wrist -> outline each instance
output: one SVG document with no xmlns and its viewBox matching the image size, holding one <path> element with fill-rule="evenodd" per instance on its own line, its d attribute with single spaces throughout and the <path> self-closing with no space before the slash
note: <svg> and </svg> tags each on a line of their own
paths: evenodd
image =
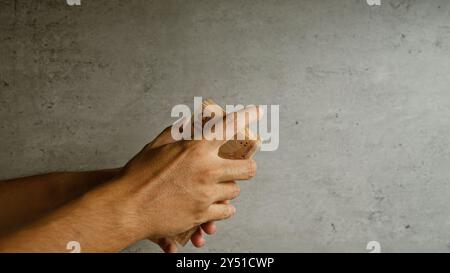
<svg viewBox="0 0 450 273">
<path fill-rule="evenodd" d="M 113 180 L 85 194 L 80 200 L 78 206 L 81 211 L 85 211 L 87 215 L 92 221 L 92 232 L 96 232 L 96 237 L 102 237 L 103 239 L 98 241 L 105 241 L 106 245 L 109 245 L 112 251 L 119 251 L 141 239 L 140 233 L 138 231 L 135 217 L 131 215 L 127 212 L 127 206 L 122 200 L 126 200 L 121 194 L 120 188 L 116 188 L 116 184 L 120 181 Z"/>
</svg>

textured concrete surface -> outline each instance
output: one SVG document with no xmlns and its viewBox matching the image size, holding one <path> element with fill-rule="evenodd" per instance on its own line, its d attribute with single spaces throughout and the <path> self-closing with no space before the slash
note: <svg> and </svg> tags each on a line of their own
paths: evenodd
<svg viewBox="0 0 450 273">
<path fill-rule="evenodd" d="M 82 7 L 69 7 L 62 1 L 0 0 L 0 179 L 58 170 L 83 170 L 121 165 L 170 122 L 171 106 L 181 103 L 192 104 L 193 96 L 211 97 L 222 104 L 229 103 L 280 104 L 280 147 L 278 151 L 258 154 L 259 172 L 254 181 L 242 184 L 243 191 L 237 203 L 238 213 L 233 219 L 219 224 L 219 233 L 209 239 L 203 251 L 247 252 L 266 251 L 364 251 L 368 241 L 379 240 L 383 251 L 450 251 L 450 122 L 450 61 L 450 1 L 382 0 L 382 7 L 369 7 L 364 0 L 246 1 L 174 0 L 148 1 L 82 0 Z M 141 242 L 126 251 L 159 251 L 148 242 Z M 183 251 L 197 251 L 190 246 Z"/>
</svg>

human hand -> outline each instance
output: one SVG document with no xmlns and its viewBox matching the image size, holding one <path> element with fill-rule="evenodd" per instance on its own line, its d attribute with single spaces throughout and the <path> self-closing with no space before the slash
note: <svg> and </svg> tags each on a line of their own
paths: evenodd
<svg viewBox="0 0 450 273">
<path fill-rule="evenodd" d="M 166 144 L 153 149 L 149 144 L 127 164 L 115 182 L 110 183 L 103 188 L 104 193 L 103 198 L 111 204 L 115 200 L 117 211 L 121 216 L 124 226 L 133 236 L 137 240 L 148 238 L 155 240 L 176 235 L 195 227 L 211 221 L 225 219 L 234 214 L 235 208 L 229 204 L 217 202 L 234 199 L 239 193 L 239 188 L 233 180 L 245 180 L 254 176 L 256 171 L 256 164 L 252 159 L 236 160 L 223 159 L 218 156 L 218 149 L 227 140 L 198 141 L 182 141 Z M 227 127 L 234 126 L 239 131 L 243 130 L 247 124 L 242 125 L 231 123 L 227 118 L 222 122 Z M 259 111 L 255 106 L 242 111 L 251 112 Z M 249 117 L 258 117 L 257 113 L 250 113 Z M 217 128 L 223 125 L 219 123 Z"/>
<path fill-rule="evenodd" d="M 205 242 L 204 234 L 212 235 L 216 233 L 217 228 L 214 221 L 210 221 L 201 225 L 192 235 L 190 239 L 192 243 L 195 247 L 199 248 L 204 246 Z M 176 142 L 171 135 L 171 131 L 172 127 L 170 126 L 158 135 L 152 142 L 148 144 L 148 148 L 152 149 L 160 147 L 164 145 Z M 163 238 L 153 239 L 149 238 L 150 240 L 159 245 L 162 250 L 167 253 L 174 253 L 178 252 L 177 244 L 172 238 L 168 237 L 161 237 Z M 228 205 L 229 199 L 221 202 Z"/>
</svg>

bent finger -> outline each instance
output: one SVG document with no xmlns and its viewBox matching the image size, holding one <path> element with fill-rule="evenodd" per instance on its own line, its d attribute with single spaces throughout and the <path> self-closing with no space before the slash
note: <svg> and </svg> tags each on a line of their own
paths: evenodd
<svg viewBox="0 0 450 273">
<path fill-rule="evenodd" d="M 198 248 L 204 246 L 205 242 L 205 241 L 202 230 L 201 228 L 197 228 L 197 229 L 191 237 L 191 241 L 194 246 Z"/>
<path fill-rule="evenodd" d="M 216 224 L 212 221 L 205 223 L 201 225 L 201 227 L 205 233 L 209 235 L 213 235 L 216 231 L 217 229 Z"/>
<path fill-rule="evenodd" d="M 237 160 L 229 159 L 222 159 L 220 170 L 219 168 L 217 172 L 219 182 L 220 181 L 241 180 L 246 180 L 250 179 L 256 175 L 257 167 L 256 162 L 252 159 Z"/>
<path fill-rule="evenodd" d="M 158 240 L 157 243 L 160 247 L 165 253 L 176 253 L 178 250 L 176 244 L 170 240 L 166 238 L 162 238 Z"/>
<path fill-rule="evenodd" d="M 240 189 L 237 183 L 235 182 L 222 182 L 224 183 L 219 183 L 215 186 L 216 190 L 216 203 L 217 201 L 226 200 L 231 200 L 237 197 L 240 193 Z"/>
<path fill-rule="evenodd" d="M 228 204 L 212 204 L 208 209 L 205 216 L 206 220 L 205 222 L 212 221 L 217 221 L 226 219 L 234 215 L 237 209 L 233 206 Z"/>
</svg>

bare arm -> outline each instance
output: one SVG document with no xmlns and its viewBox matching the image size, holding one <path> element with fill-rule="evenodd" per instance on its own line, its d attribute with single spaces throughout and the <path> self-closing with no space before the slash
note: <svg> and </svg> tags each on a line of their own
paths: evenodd
<svg viewBox="0 0 450 273">
<path fill-rule="evenodd" d="M 11 233 L 39 219 L 102 184 L 112 179 L 118 175 L 122 168 L 109 169 L 80 172 L 58 172 L 0 181 L 0 237 Z M 205 244 L 204 233 L 212 235 L 217 231 L 214 222 L 209 222 L 202 225 L 202 229 L 198 229 L 191 239 L 194 246 L 201 247 Z M 152 148 L 156 148 L 163 145 L 174 142 L 170 134 L 170 127 L 164 131 L 152 142 L 148 146 Z M 177 247 L 175 243 L 167 238 L 158 238 L 155 242 L 166 252 L 177 252 Z"/>
<path fill-rule="evenodd" d="M 16 229 L 41 217 L 45 214 L 73 200 L 82 195 L 86 192 L 116 176 L 121 169 L 113 169 L 83 172 L 60 172 L 21 178 L 13 179 L 5 181 L 0 181 L 0 235 Z"/>
<path fill-rule="evenodd" d="M 138 239 L 132 236 L 137 233 L 129 232 L 129 227 L 121 216 L 125 215 L 103 195 L 108 193 L 100 187 L 69 203 L 30 224 L 0 238 L 0 252 L 67 252 L 66 246 L 69 241 L 79 241 L 82 252 L 112 252 L 119 251 Z"/>
<path fill-rule="evenodd" d="M 238 196 L 239 188 L 234 180 L 248 180 L 256 174 L 256 164 L 252 159 L 238 160 L 223 159 L 218 156 L 218 150 L 227 140 L 219 140 L 203 141 L 182 141 L 163 145 L 156 148 L 149 144 L 107 182 L 78 198 L 85 190 L 69 193 L 64 186 L 61 191 L 56 191 L 52 204 L 61 204 L 72 198 L 76 199 L 51 212 L 32 223 L 0 237 L 0 252 L 62 252 L 69 241 L 79 241 L 83 252 L 98 252 L 118 251 L 138 240 L 146 238 L 156 241 L 182 233 L 204 223 L 225 219 L 233 215 L 236 209 L 222 200 L 231 200 Z M 234 126 L 238 131 L 244 131 L 246 124 L 235 124 L 236 119 L 226 127 Z M 13 186 L 8 192 L 23 197 L 20 190 L 15 190 Z M 49 193 L 37 195 L 44 204 Z M 159 142 L 163 136 L 159 136 L 152 144 Z M 242 111 L 258 111 L 254 107 Z M 21 200 L 30 204 L 37 200 Z M 43 206 L 42 212 L 47 211 L 49 206 Z M 26 210 L 26 206 L 16 210 L 21 211 Z M 12 216 L 6 212 L 2 217 Z M 257 117 L 249 113 L 249 117 Z"/>
</svg>

